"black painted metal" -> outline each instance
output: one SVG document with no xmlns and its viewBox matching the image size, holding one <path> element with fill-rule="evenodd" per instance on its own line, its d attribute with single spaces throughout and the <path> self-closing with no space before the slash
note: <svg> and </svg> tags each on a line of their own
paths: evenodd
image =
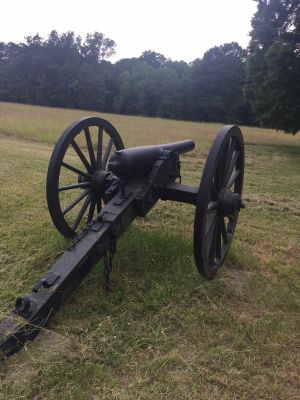
<svg viewBox="0 0 300 400">
<path fill-rule="evenodd" d="M 195 143 L 191 140 L 182 141 L 163 145 L 148 146 L 129 148 L 115 152 L 115 153 L 111 158 L 108 168 L 112 173 L 124 181 L 129 181 L 144 178 L 148 175 L 152 168 L 155 161 L 162 155 L 164 151 L 172 151 L 177 154 L 180 155 L 190 151 L 194 149 Z"/>
<path fill-rule="evenodd" d="M 234 234 L 239 212 L 242 207 L 242 203 L 241 199 L 243 186 L 244 166 L 244 146 L 242 134 L 240 130 L 237 126 L 225 126 L 219 133 L 212 146 L 205 165 L 198 193 L 196 205 L 194 225 L 194 255 L 196 264 L 200 273 L 210 279 L 214 277 L 218 270 L 225 260 L 227 254 Z"/>
<path fill-rule="evenodd" d="M 136 216 L 145 216 L 159 199 L 169 200 L 196 205 L 194 228 L 194 251 L 195 261 L 199 272 L 211 279 L 225 259 L 235 228 L 239 210 L 242 206 L 241 198 L 243 181 L 244 159 L 243 139 L 239 128 L 227 126 L 221 130 L 212 147 L 205 166 L 199 190 L 194 187 L 175 182 L 180 176 L 180 168 L 179 155 L 194 149 L 194 142 L 190 141 L 122 150 L 123 144 L 116 130 L 106 121 L 96 118 L 88 118 L 76 122 L 67 129 L 57 143 L 50 161 L 47 179 L 47 197 L 50 214 L 56 227 L 63 235 L 73 237 L 77 229 L 64 218 L 69 210 L 83 202 L 76 218 L 78 223 L 87 212 L 87 224 L 49 271 L 34 285 L 30 294 L 17 298 L 14 311 L 0 322 L 0 350 L 5 357 L 19 350 L 27 340 L 32 340 L 73 288 L 80 283 L 102 256 L 115 247 L 116 240 L 127 228 Z M 59 192 L 81 189 L 80 195 L 74 198 L 63 211 L 60 205 Z M 60 169 L 63 167 L 76 174 L 77 182 L 70 185 L 59 186 Z M 71 145 L 82 164 L 82 170 L 64 161 L 64 156 Z M 97 148 L 95 153 L 89 130 L 91 126 L 98 126 Z M 84 135 L 86 146 L 85 154 L 75 140 L 80 133 Z M 110 137 L 106 152 L 102 154 L 104 130 Z M 118 149 L 117 154 L 109 158 L 113 145 Z M 96 217 L 93 216 L 97 207 Z M 110 160 L 108 172 L 107 166 Z"/>
<path fill-rule="evenodd" d="M 169 200 L 184 203 L 195 205 L 196 205 L 197 200 L 198 188 L 173 182 L 167 185 L 163 190 L 161 195 L 161 199 L 164 200 Z"/>
<path fill-rule="evenodd" d="M 139 189 L 132 185 L 127 188 L 130 193 L 126 199 L 121 199 L 118 193 L 102 210 L 95 221 L 78 237 L 56 262 L 49 272 L 38 281 L 34 286 L 31 293 L 16 300 L 16 308 L 10 315 L 0 322 L 0 349 L 3 355 L 9 355 L 15 353 L 26 341 L 34 338 L 45 324 L 52 314 L 59 306 L 74 287 L 78 285 L 109 248 L 112 237 L 117 238 L 130 224 L 137 214 L 133 203 Z"/>
<path fill-rule="evenodd" d="M 73 238 L 80 231 L 81 223 L 86 217 L 88 223 L 92 220 L 96 210 L 96 204 L 99 213 L 102 206 L 103 194 L 110 184 L 106 184 L 106 179 L 110 179 L 107 169 L 107 165 L 109 161 L 113 147 L 117 150 L 123 149 L 124 145 L 122 140 L 116 129 L 107 121 L 96 117 L 88 117 L 77 121 L 68 127 L 63 133 L 56 144 L 51 157 L 48 169 L 46 189 L 47 199 L 49 211 L 54 224 L 61 234 L 69 238 Z M 71 185 L 60 187 L 60 180 L 62 173 L 62 169 L 66 169 L 74 173 L 74 180 Z M 65 161 L 66 153 L 71 149 L 81 162 L 80 169 L 72 165 Z M 61 203 L 65 192 L 70 190 L 74 192 L 73 200 L 63 209 Z M 73 218 L 67 219 L 71 210 L 75 208 L 84 198 L 85 200 L 80 209 Z M 97 149 L 92 142 L 91 130 L 96 128 L 98 130 L 97 141 Z M 104 134 L 108 136 L 109 140 L 105 153 L 102 155 Z M 75 189 L 74 185 L 78 185 L 82 189 L 86 189 L 79 196 Z M 81 141 L 85 142 L 86 152 L 77 144 Z"/>
</svg>

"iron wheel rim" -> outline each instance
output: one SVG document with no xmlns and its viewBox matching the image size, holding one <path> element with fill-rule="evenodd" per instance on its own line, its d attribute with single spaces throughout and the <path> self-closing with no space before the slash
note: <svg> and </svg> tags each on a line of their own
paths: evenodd
<svg viewBox="0 0 300 400">
<path fill-rule="evenodd" d="M 228 253 L 234 235 L 240 208 L 242 204 L 241 200 L 243 187 L 244 169 L 244 144 L 241 130 L 236 126 L 225 126 L 218 134 L 212 146 L 205 164 L 197 198 L 194 225 L 194 259 L 199 272 L 209 279 L 213 279 L 218 270 L 224 262 Z"/>
</svg>

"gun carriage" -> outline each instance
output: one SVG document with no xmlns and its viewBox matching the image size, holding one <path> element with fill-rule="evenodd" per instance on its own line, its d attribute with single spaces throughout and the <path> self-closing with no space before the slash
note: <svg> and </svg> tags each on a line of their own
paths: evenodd
<svg viewBox="0 0 300 400">
<path fill-rule="evenodd" d="M 14 310 L 6 317 L 0 321 L 0 349 L 3 356 L 9 356 L 19 350 L 26 341 L 34 339 L 49 317 L 59 306 L 74 287 L 79 284 L 100 259 L 104 257 L 104 286 L 109 289 L 109 276 L 112 266 L 112 258 L 116 250 L 117 240 L 137 216 L 144 217 L 159 200 L 170 200 L 195 205 L 194 232 L 194 259 L 199 272 L 207 278 L 212 280 L 225 260 L 234 234 L 240 209 L 243 208 L 242 195 L 244 168 L 244 147 L 242 134 L 238 126 L 225 126 L 218 134 L 212 146 L 205 164 L 199 188 L 181 184 L 179 156 L 193 150 L 195 145 L 191 139 L 174 143 L 125 149 L 122 139 L 117 131 L 108 121 L 94 117 L 88 117 L 76 122 L 66 129 L 56 144 L 49 163 L 46 188 L 48 206 L 51 217 L 55 226 L 62 235 L 73 240 L 70 245 L 45 275 L 34 285 L 30 294 L 17 298 Z M 96 139 L 92 138 L 91 131 L 96 129 Z M 68 158 L 71 149 L 74 155 Z M 63 178 L 64 174 L 68 176 L 69 181 Z"/>
</svg>

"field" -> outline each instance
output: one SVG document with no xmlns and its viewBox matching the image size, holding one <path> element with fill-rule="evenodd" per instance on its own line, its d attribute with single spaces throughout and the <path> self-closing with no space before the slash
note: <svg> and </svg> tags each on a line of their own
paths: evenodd
<svg viewBox="0 0 300 400">
<path fill-rule="evenodd" d="M 11 358 L 0 362 L 0 399 L 99 399 L 122 400 L 170 399 L 175 400 L 224 399 L 300 399 L 300 393 L 300 148 L 300 137 L 258 128 L 242 127 L 246 145 L 246 163 L 244 193 L 246 208 L 240 215 L 235 238 L 226 263 L 212 282 L 200 277 L 193 262 L 192 243 L 194 210 L 192 206 L 161 201 L 145 219 L 137 219 L 119 242 L 112 275 L 112 293 L 103 293 L 102 261 L 97 266 L 64 304 L 37 339 Z M 53 227 L 48 212 L 45 197 L 45 178 L 53 145 L 63 130 L 76 119 L 93 113 L 0 103 L 0 274 L 0 313 L 3 317 L 12 309 L 16 296 L 30 292 L 32 286 L 68 244 Z M 173 141 L 190 138 L 196 141 L 196 150 L 182 157 L 183 183 L 199 185 L 204 163 L 213 140 L 222 125 L 101 114 L 117 128 L 127 147 Z"/>
</svg>

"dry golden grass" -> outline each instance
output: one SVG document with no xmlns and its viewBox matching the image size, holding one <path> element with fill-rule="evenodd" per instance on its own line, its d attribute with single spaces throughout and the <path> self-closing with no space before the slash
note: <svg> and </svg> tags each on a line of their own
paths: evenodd
<svg viewBox="0 0 300 400">
<path fill-rule="evenodd" d="M 187 138 L 195 140 L 200 150 L 208 149 L 217 132 L 222 128 L 223 124 L 211 124 L 169 120 L 157 118 L 148 118 L 99 113 L 76 110 L 60 109 L 23 105 L 11 103 L 0 103 L 0 133 L 6 135 L 18 138 L 54 144 L 64 129 L 76 120 L 88 116 L 97 116 L 108 120 L 114 125 L 121 135 L 124 141 L 126 147 L 159 143 L 163 140 L 165 142 L 169 142 Z M 245 142 L 250 144 L 271 145 L 300 145 L 300 139 L 299 135 L 295 137 L 271 130 L 267 129 L 257 128 L 241 127 L 243 131 Z"/>
</svg>

